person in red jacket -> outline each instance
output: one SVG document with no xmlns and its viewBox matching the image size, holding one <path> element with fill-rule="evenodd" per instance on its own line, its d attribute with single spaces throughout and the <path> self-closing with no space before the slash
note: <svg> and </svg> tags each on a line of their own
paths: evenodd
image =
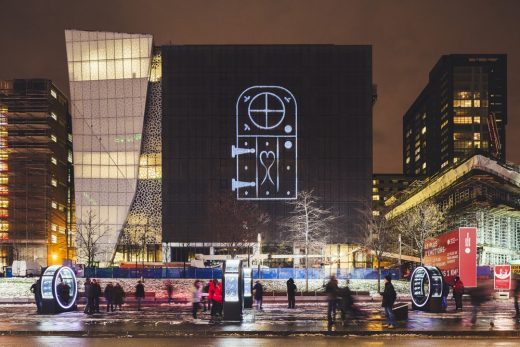
<svg viewBox="0 0 520 347">
<path fill-rule="evenodd" d="M 210 301 L 211 299 L 212 304 L 211 311 L 211 315 L 212 317 L 217 315 L 222 316 L 222 304 L 223 300 L 222 293 L 222 284 L 216 279 L 215 278 L 209 288 L 208 297 Z"/>
<path fill-rule="evenodd" d="M 464 293 L 464 286 L 462 281 L 461 281 L 459 276 L 456 276 L 454 280 L 453 289 L 453 296 L 455 300 L 456 306 L 456 310 L 460 309 L 461 311 L 462 309 L 462 297 Z"/>
</svg>

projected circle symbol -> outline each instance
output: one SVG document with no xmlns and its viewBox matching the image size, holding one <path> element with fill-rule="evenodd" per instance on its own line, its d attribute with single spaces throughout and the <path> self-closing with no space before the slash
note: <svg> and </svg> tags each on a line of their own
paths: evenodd
<svg viewBox="0 0 520 347">
<path fill-rule="evenodd" d="M 273 129 L 280 125 L 285 116 L 285 106 L 281 98 L 275 94 L 270 92 L 263 92 L 254 96 L 251 101 L 248 108 L 248 116 L 255 126 L 261 129 Z"/>
</svg>

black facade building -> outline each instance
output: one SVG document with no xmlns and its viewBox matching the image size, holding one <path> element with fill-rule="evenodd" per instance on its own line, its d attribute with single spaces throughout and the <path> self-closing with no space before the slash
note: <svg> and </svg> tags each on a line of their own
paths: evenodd
<svg viewBox="0 0 520 347">
<path fill-rule="evenodd" d="M 423 175 L 430 176 L 447 167 L 452 165 L 476 152 L 491 153 L 498 151 L 498 158 L 505 160 L 505 128 L 507 124 L 507 56 L 503 54 L 453 54 L 442 56 L 429 74 L 429 82 L 403 117 L 403 171 L 405 175 Z M 500 147 L 495 149 L 497 143 L 490 138 L 488 118 L 491 113 L 495 116 L 497 137 Z"/>
<path fill-rule="evenodd" d="M 163 244 L 210 243 L 220 242 L 212 212 L 215 205 L 231 199 L 233 204 L 250 204 L 269 214 L 273 223 L 291 212 L 287 202 L 296 198 L 298 191 L 313 190 L 323 206 L 342 216 L 330 240 L 333 244 L 355 241 L 360 234 L 363 209 L 370 208 L 372 173 L 372 104 L 373 100 L 371 46 L 301 45 L 241 45 L 237 46 L 162 46 L 162 152 Z M 276 222 L 271 224 L 262 236 L 268 242 L 276 242 L 280 236 Z"/>
<path fill-rule="evenodd" d="M 408 188 L 413 181 L 417 179 L 417 177 L 407 176 L 397 173 L 373 173 L 372 198 L 372 207 L 374 216 L 386 211 L 387 200 L 391 199 Z"/>
</svg>

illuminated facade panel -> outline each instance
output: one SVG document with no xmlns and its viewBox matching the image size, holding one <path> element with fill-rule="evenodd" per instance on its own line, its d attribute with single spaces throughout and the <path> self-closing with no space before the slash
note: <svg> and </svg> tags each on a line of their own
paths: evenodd
<svg viewBox="0 0 520 347">
<path fill-rule="evenodd" d="M 76 214 L 79 229 L 88 210 L 94 212 L 100 229 L 107 231 L 101 242 L 102 254 L 99 259 L 103 264 L 112 260 L 119 235 L 127 218 L 129 208 L 135 195 L 138 175 L 145 105 L 150 71 L 152 52 L 152 35 L 132 34 L 69 30 L 65 31 L 69 75 L 74 146 Z"/>
</svg>

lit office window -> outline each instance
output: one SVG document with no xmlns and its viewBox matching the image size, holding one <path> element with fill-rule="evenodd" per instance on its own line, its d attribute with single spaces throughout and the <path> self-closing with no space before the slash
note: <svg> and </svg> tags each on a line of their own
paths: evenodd
<svg viewBox="0 0 520 347">
<path fill-rule="evenodd" d="M 421 131 L 422 134 L 425 134 L 427 130 L 427 128 L 428 127 L 424 126 Z"/>
<path fill-rule="evenodd" d="M 373 195 L 372 198 L 374 201 L 379 201 L 380 200 L 380 196 L 378 195 Z"/>
<path fill-rule="evenodd" d="M 51 134 L 50 137 L 53 142 L 57 142 L 57 137 L 53 134 Z"/>
<path fill-rule="evenodd" d="M 58 226 L 56 224 L 52 223 L 51 226 L 51 231 L 56 232 L 58 230 Z"/>
<path fill-rule="evenodd" d="M 57 202 L 53 201 L 51 202 L 51 206 L 53 209 L 57 209 L 58 207 L 58 206 Z"/>
<path fill-rule="evenodd" d="M 58 182 L 57 179 L 53 178 L 51 180 L 51 185 L 55 187 L 57 187 Z"/>
<path fill-rule="evenodd" d="M 51 96 L 55 98 L 57 98 L 57 94 L 55 90 L 51 89 L 50 92 Z"/>
<path fill-rule="evenodd" d="M 57 121 L 57 117 L 58 118 L 56 114 L 53 112 L 50 113 L 52 120 L 53 118 L 56 122 Z"/>
<path fill-rule="evenodd" d="M 55 165 L 57 165 L 57 159 L 55 157 L 51 157 L 51 163 Z"/>
<path fill-rule="evenodd" d="M 58 242 L 58 238 L 57 235 L 53 234 L 51 234 L 51 242 L 52 244 L 56 244 Z"/>
</svg>

